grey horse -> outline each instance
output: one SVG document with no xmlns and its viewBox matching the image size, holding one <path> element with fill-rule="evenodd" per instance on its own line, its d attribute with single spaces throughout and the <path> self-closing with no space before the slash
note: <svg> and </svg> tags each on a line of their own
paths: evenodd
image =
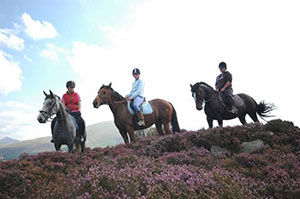
<svg viewBox="0 0 300 199">
<path fill-rule="evenodd" d="M 80 139 L 79 133 L 76 133 L 76 128 L 72 117 L 67 111 L 65 106 L 57 95 L 53 94 L 50 89 L 50 95 L 47 94 L 43 91 L 46 97 L 43 104 L 42 110 L 40 110 L 37 119 L 40 123 L 46 123 L 47 120 L 56 114 L 57 121 L 54 126 L 53 131 L 53 138 L 54 144 L 56 151 L 59 151 L 62 145 L 64 144 L 68 146 L 68 152 L 73 154 L 74 150 L 74 145 L 77 153 L 78 151 L 84 152 L 85 147 L 86 135 L 85 131 L 83 139 Z"/>
</svg>

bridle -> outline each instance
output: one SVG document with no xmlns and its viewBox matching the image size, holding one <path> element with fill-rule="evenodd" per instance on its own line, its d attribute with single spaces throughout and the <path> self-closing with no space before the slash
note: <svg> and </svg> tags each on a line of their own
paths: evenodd
<svg viewBox="0 0 300 199">
<path fill-rule="evenodd" d="M 127 100 L 123 100 L 114 102 L 113 103 L 111 99 L 110 102 L 104 102 L 103 98 L 100 96 L 100 94 L 101 88 L 98 92 L 98 93 L 97 97 L 100 98 L 101 102 L 100 105 L 106 104 L 107 105 L 114 104 L 118 104 L 122 103 L 127 102 Z M 109 98 L 109 93 L 108 91 L 104 97 Z"/>
<path fill-rule="evenodd" d="M 54 107 L 56 103 L 56 98 L 54 98 L 55 101 L 54 102 L 51 106 L 50 111 L 48 112 L 41 110 L 39 110 L 40 113 L 46 118 L 48 119 L 45 121 L 51 121 L 55 118 L 51 118 L 51 114 Z"/>
<path fill-rule="evenodd" d="M 214 95 L 214 96 L 208 99 L 209 100 L 204 100 L 204 98 L 201 100 L 199 100 L 199 103 L 204 104 L 202 103 L 207 104 L 208 103 L 217 97 L 219 95 Z M 195 95 L 196 91 L 193 91 L 192 95 L 195 99 Z M 196 98 L 197 100 L 197 95 Z"/>
</svg>

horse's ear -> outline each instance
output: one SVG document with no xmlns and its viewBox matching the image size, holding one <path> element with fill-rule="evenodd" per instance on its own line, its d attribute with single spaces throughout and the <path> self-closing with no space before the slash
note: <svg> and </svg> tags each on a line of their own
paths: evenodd
<svg viewBox="0 0 300 199">
<path fill-rule="evenodd" d="M 190 84 L 191 89 L 194 87 L 192 86 L 194 85 Z"/>
<path fill-rule="evenodd" d="M 43 92 L 46 97 L 48 97 L 47 93 L 44 91 Z"/>
<path fill-rule="evenodd" d="M 110 89 L 112 84 L 112 83 L 111 82 L 108 86 Z"/>
<path fill-rule="evenodd" d="M 51 90 L 49 90 L 50 92 L 50 96 L 53 97 L 54 97 L 54 95 Z"/>
</svg>

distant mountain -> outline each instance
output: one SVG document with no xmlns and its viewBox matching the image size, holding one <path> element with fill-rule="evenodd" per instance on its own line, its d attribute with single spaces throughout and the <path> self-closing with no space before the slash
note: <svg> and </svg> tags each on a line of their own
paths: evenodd
<svg viewBox="0 0 300 199">
<path fill-rule="evenodd" d="M 19 140 L 8 137 L 3 137 L 5 138 L 0 139 L 0 145 L 4 145 L 11 144 L 18 142 L 19 142 Z"/>
<path fill-rule="evenodd" d="M 50 142 L 51 136 L 43 137 L 31 140 L 19 141 L 15 143 L 3 145 L 0 145 L 0 160 L 2 159 L 6 160 L 18 158 L 22 153 L 26 153 L 31 155 L 46 151 L 55 151 L 54 145 Z M 123 140 L 119 133 L 118 129 L 117 129 L 112 121 L 103 122 L 87 126 L 87 139 L 86 146 L 92 148 L 96 147 L 100 147 L 113 146 L 118 144 L 123 143 Z M 63 145 L 61 150 L 67 150 L 67 146 Z"/>
</svg>

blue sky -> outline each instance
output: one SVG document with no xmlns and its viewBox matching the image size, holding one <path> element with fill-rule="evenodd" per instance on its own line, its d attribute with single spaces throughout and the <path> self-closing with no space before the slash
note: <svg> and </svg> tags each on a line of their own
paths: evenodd
<svg viewBox="0 0 300 199">
<path fill-rule="evenodd" d="M 228 65 L 228 69 L 233 75 L 233 83 L 234 93 L 248 93 L 258 102 L 262 100 L 274 103 L 278 108 L 274 113 L 277 118 L 293 121 L 296 125 L 300 124 L 299 118 L 295 110 L 299 108 L 298 104 L 299 94 L 296 80 L 299 72 L 300 36 L 298 2 L 294 0 L 257 1 L 215 0 L 210 1 L 192 0 L 97 0 L 32 1 L 0 0 L 0 138 L 7 136 L 19 139 L 28 139 L 50 135 L 50 124 L 39 124 L 36 119 L 44 98 L 42 91 L 50 89 L 60 96 L 66 91 L 65 82 L 71 79 L 77 83 L 76 91 L 81 95 L 83 118 L 90 124 L 113 119 L 109 109 L 104 106 L 97 110 L 92 108 L 92 102 L 100 86 L 112 82 L 112 87 L 124 96 L 130 91 L 132 81 L 131 70 L 138 66 L 142 72 L 141 76 L 146 84 L 145 91 L 147 99 L 162 98 L 171 101 L 177 110 L 182 128 L 189 129 L 208 128 L 204 112 L 196 111 L 189 85 L 201 81 L 213 85 L 218 72 L 218 62 L 225 61 Z M 224 125 L 239 125 L 239 120 L 224 121 Z"/>
</svg>

